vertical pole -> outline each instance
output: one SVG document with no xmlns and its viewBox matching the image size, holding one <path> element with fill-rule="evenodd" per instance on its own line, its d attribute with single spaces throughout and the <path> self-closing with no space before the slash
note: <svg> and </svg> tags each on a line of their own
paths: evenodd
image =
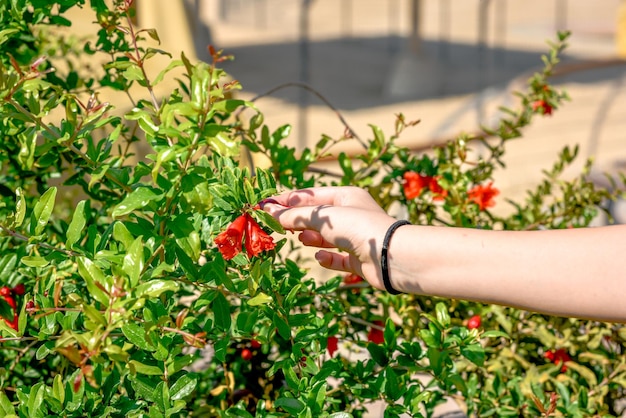
<svg viewBox="0 0 626 418">
<path fill-rule="evenodd" d="M 299 39 L 300 70 L 299 78 L 301 83 L 310 84 L 310 65 L 309 30 L 309 17 L 310 6 L 313 0 L 301 0 L 299 27 L 300 34 Z M 298 101 L 299 105 L 298 112 L 298 133 L 298 146 L 300 150 L 304 149 L 307 144 L 308 122 L 308 92 L 301 88 L 299 91 Z"/>
<path fill-rule="evenodd" d="M 488 13 L 490 2 L 490 0 L 480 0 L 479 6 L 478 27 L 478 63 L 477 70 L 478 74 L 477 79 L 477 86 L 479 91 L 478 96 L 478 103 L 477 116 L 479 125 L 483 125 L 485 114 L 484 105 L 483 90 L 486 85 L 486 47 L 488 32 Z"/>
<path fill-rule="evenodd" d="M 450 10 L 450 0 L 440 0 L 439 3 L 440 10 L 439 11 L 439 58 L 445 64 L 449 64 L 450 54 L 451 26 L 450 23 L 451 19 Z"/>
<path fill-rule="evenodd" d="M 422 46 L 422 42 L 420 34 L 421 20 L 421 0 L 411 0 L 411 32 L 410 36 L 411 48 L 416 55 L 420 53 Z"/>
<path fill-rule="evenodd" d="M 390 55 L 394 54 L 398 48 L 398 40 L 396 39 L 398 36 L 400 23 L 399 18 L 400 14 L 399 9 L 398 0 L 388 0 L 387 5 L 388 3 L 388 42 L 387 47 Z"/>
<path fill-rule="evenodd" d="M 498 51 L 496 55 L 496 60 L 498 65 L 504 65 L 506 61 L 506 47 L 507 25 L 507 0 L 499 0 L 495 2 L 496 25 L 495 32 L 495 37 L 497 41 Z"/>
</svg>

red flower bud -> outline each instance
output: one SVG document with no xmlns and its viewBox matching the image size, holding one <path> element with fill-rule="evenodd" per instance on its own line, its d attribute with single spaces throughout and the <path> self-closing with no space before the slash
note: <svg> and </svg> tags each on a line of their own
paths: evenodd
<svg viewBox="0 0 626 418">
<path fill-rule="evenodd" d="M 9 295 L 10 296 L 4 296 L 4 299 L 9 305 L 13 310 L 13 316 L 12 320 L 10 320 L 6 318 L 4 318 L 5 322 L 12 328 L 17 331 L 18 329 L 18 322 L 19 318 L 17 312 L 17 305 L 13 297 Z"/>
<path fill-rule="evenodd" d="M 480 327 L 481 325 L 481 319 L 480 315 L 473 315 L 468 321 L 467 328 L 470 329 L 476 329 Z"/>
<path fill-rule="evenodd" d="M 30 300 L 26 303 L 25 308 L 25 310 L 30 313 L 35 310 L 35 305 L 34 301 Z"/>
<path fill-rule="evenodd" d="M 253 357 L 253 355 L 252 351 L 246 348 L 245 348 L 241 350 L 241 358 L 246 361 L 250 361 Z"/>
<path fill-rule="evenodd" d="M 254 349 L 259 349 L 261 347 L 261 343 L 258 341 L 254 339 L 253 338 L 250 342 L 250 347 Z"/>
<path fill-rule="evenodd" d="M 25 285 L 22 283 L 20 283 L 13 288 L 13 292 L 17 295 L 21 296 L 25 294 Z"/>
<path fill-rule="evenodd" d="M 367 338 L 367 340 L 376 344 L 382 344 L 384 341 L 384 335 L 383 331 L 378 328 L 373 327 L 369 330 Z M 377 320 L 372 322 L 374 323 L 373 324 L 381 327 L 385 326 L 384 325 L 383 321 Z"/>
<path fill-rule="evenodd" d="M 11 290 L 8 286 L 4 286 L 0 288 L 0 296 L 10 296 L 11 294 Z"/>
<path fill-rule="evenodd" d="M 331 336 L 327 338 L 327 348 L 328 352 L 331 357 L 333 356 L 334 352 L 336 352 L 338 348 L 338 338 L 334 336 Z"/>
<path fill-rule="evenodd" d="M 83 377 L 82 372 L 77 374 L 73 382 L 73 390 L 76 394 L 80 388 L 80 387 L 82 380 Z"/>
</svg>

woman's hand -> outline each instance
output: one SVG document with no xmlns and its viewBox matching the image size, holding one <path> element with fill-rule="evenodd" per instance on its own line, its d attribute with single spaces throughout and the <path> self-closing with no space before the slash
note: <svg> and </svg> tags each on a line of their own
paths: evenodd
<svg viewBox="0 0 626 418">
<path fill-rule="evenodd" d="M 396 221 L 382 209 L 365 190 L 355 187 L 320 187 L 289 192 L 264 200 L 263 209 L 275 217 L 286 230 L 301 231 L 299 238 L 304 245 L 321 248 L 316 254 L 316 258 L 320 265 L 330 269 L 354 273 L 364 278 L 374 287 L 384 289 L 380 267 L 380 257 L 383 239 L 388 228 Z M 335 248 L 346 253 L 341 253 L 325 250 L 331 248 Z"/>
</svg>

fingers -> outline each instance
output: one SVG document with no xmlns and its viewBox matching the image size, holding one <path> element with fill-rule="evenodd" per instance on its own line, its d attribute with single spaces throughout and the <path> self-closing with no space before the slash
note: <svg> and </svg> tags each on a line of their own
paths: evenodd
<svg viewBox="0 0 626 418">
<path fill-rule="evenodd" d="M 309 230 L 306 230 L 299 234 L 299 239 L 305 246 L 323 248 L 335 248 L 335 245 L 325 240 L 322 235 L 317 232 Z"/>
<path fill-rule="evenodd" d="M 321 205 L 346 206 L 363 206 L 373 200 L 365 190 L 355 187 L 317 187 L 297 190 L 284 193 L 265 200 L 265 204 L 273 203 L 288 207 L 320 206 Z"/>
<path fill-rule="evenodd" d="M 321 266 L 326 268 L 338 271 L 349 272 L 358 274 L 354 270 L 350 262 L 350 256 L 346 254 L 342 254 L 321 250 L 315 254 L 315 258 Z"/>
<path fill-rule="evenodd" d="M 307 229 L 311 229 L 315 231 L 320 232 L 324 225 L 330 223 L 328 211 L 332 207 L 326 206 L 314 206 L 292 207 L 286 207 L 279 204 L 265 204 L 264 209 L 280 222 L 283 227 L 288 230 L 300 231 Z"/>
</svg>

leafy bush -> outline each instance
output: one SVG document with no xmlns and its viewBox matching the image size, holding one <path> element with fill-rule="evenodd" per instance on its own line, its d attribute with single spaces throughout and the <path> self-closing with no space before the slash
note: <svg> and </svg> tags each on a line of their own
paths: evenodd
<svg viewBox="0 0 626 418">
<path fill-rule="evenodd" d="M 595 188 L 583 173 L 569 182 L 560 178 L 564 168 L 576 158 L 577 149 L 565 148 L 543 182 L 522 202 L 511 202 L 515 212 L 503 218 L 490 212 L 496 187 L 491 178 L 501 166 L 506 147 L 536 117 L 552 113 L 567 96 L 545 83 L 567 38 L 563 33 L 546 57 L 544 70 L 532 77 L 515 110 L 505 109 L 499 127 L 478 137 L 463 136 L 420 156 L 394 144 L 403 130 L 416 124 L 399 115 L 391 136 L 372 126 L 372 139 L 362 140 L 348 130 L 344 138 L 323 137 L 315 146 L 300 153 L 286 144 L 290 126 L 268 127 L 255 104 L 232 97 L 238 86 L 217 65 L 228 57 L 211 48 L 212 63 L 169 58 L 167 67 L 153 69 L 151 57 L 169 54 L 158 49 L 158 33 L 132 27 L 132 0 L 89 2 L 101 29 L 85 44 L 54 29 L 72 23 L 62 15 L 72 7 L 87 7 L 82 0 L 16 0 L 0 4 L 0 195 L 0 310 L 1 316 L 0 410 L 3 416 L 35 417 L 306 416 L 361 416 L 373 400 L 386 402 L 385 416 L 432 416 L 436 406 L 452 398 L 469 414 L 483 416 L 617 415 L 615 400 L 622 398 L 626 378 L 623 329 L 613 324 L 550 317 L 509 308 L 410 295 L 392 296 L 367 286 L 357 276 L 335 277 L 321 283 L 307 273 L 297 246 L 282 236 L 283 228 L 257 206 L 278 190 L 324 184 L 353 185 L 366 188 L 385 209 L 402 206 L 413 223 L 493 229 L 530 229 L 587 226 L 609 193 Z M 339 174 L 332 176 L 310 168 L 340 141 L 360 141 L 365 151 L 356 157 L 337 155 Z M 248 153 L 269 156 L 269 167 L 252 169 Z M 154 88 L 166 78 L 179 86 L 160 98 Z M 478 158 L 471 150 L 480 143 L 485 152 Z"/>
</svg>

